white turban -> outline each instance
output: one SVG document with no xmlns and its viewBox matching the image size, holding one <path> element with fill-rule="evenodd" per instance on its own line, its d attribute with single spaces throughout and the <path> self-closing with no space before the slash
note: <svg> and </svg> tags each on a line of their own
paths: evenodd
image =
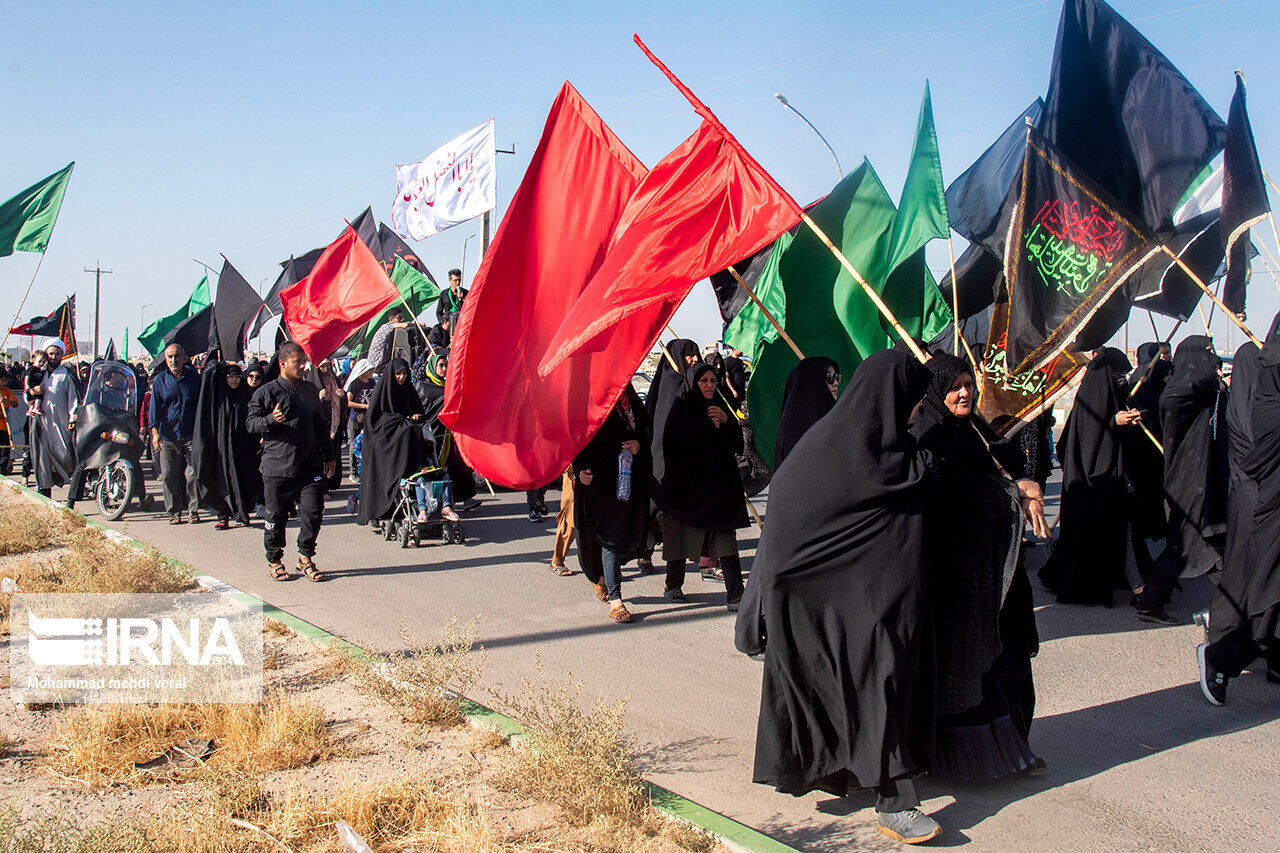
<svg viewBox="0 0 1280 853">
<path fill-rule="evenodd" d="M 65 355 L 66 349 L 66 345 L 60 338 L 50 337 L 44 343 L 41 349 L 46 350 L 50 348 L 56 348 Z"/>
<path fill-rule="evenodd" d="M 345 389 L 349 391 L 354 383 L 364 374 L 374 368 L 373 362 L 366 358 L 361 358 L 352 369 L 345 387 Z"/>
</svg>

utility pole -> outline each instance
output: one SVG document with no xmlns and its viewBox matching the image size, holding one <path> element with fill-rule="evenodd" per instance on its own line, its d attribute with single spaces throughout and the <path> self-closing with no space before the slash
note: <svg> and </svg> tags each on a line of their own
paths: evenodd
<svg viewBox="0 0 1280 853">
<path fill-rule="evenodd" d="M 101 274 L 112 274 L 114 269 L 103 270 L 100 265 L 100 261 L 98 261 L 95 268 L 84 268 L 85 273 L 95 273 L 95 307 L 93 341 L 93 358 L 97 359 L 99 352 L 100 305 L 101 279 Z"/>
<path fill-rule="evenodd" d="M 481 263 L 486 254 L 491 240 L 491 214 L 496 213 L 496 207 L 494 210 L 485 212 L 482 216 L 480 257 Z M 512 155 L 516 154 L 514 142 L 510 149 L 495 148 L 495 153 Z"/>
</svg>

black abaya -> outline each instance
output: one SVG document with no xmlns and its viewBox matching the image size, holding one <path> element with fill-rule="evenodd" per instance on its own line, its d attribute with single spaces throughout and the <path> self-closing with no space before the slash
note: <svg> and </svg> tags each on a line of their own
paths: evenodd
<svg viewBox="0 0 1280 853">
<path fill-rule="evenodd" d="M 424 369 L 414 385 L 424 406 L 424 425 L 422 431 L 425 439 L 434 446 L 434 464 L 443 463 L 451 482 L 452 497 L 455 504 L 460 504 L 474 497 L 477 491 L 473 471 L 457 451 L 449 431 L 437 418 L 444 405 L 444 376 L 436 370 L 427 368 L 449 357 L 449 350 L 443 349 L 424 357 L 423 361 Z"/>
<path fill-rule="evenodd" d="M 257 437 L 248 432 L 246 421 L 251 391 L 243 380 L 234 390 L 227 383 L 229 366 L 212 360 L 202 372 L 196 411 L 196 422 L 192 443 L 192 465 L 200 490 L 201 501 L 213 509 L 218 518 L 232 518 L 246 525 L 262 493 L 262 479 L 258 468 Z"/>
<path fill-rule="evenodd" d="M 1127 510 L 1122 428 L 1114 422 L 1127 392 L 1123 381 L 1131 368 L 1123 353 L 1107 347 L 1089 362 L 1057 449 L 1063 472 L 1060 532 L 1052 553 L 1038 574 L 1043 584 L 1056 594 L 1060 603 L 1111 604 L 1114 590 L 1128 588 L 1125 574 Z"/>
<path fill-rule="evenodd" d="M 832 413 L 817 424 L 773 480 L 768 519 L 738 619 L 736 643 L 740 651 L 766 654 L 753 780 L 796 795 L 817 789 L 844 796 L 852 788 L 880 786 L 927 768 L 933 724 L 933 681 L 923 563 L 925 467 L 906 422 L 930 381 L 929 371 L 908 354 L 887 350 L 872 354 L 858 367 Z"/>
<path fill-rule="evenodd" d="M 1218 372 L 1222 361 L 1215 353 L 1197 346 L 1187 347 L 1185 340 L 1174 356 L 1174 374 L 1160 402 L 1165 464 L 1165 496 L 1168 508 L 1167 546 L 1157 561 L 1157 571 L 1168 577 L 1196 577 L 1214 568 L 1221 562 L 1226 530 L 1228 477 L 1225 413 L 1226 395 Z"/>
<path fill-rule="evenodd" d="M 620 566 L 642 551 L 648 532 L 649 510 L 649 485 L 652 461 L 648 445 L 648 419 L 639 397 L 629 385 L 623 392 L 630 403 L 630 420 L 620 404 L 616 404 L 599 429 L 573 462 L 574 478 L 573 503 L 575 527 L 579 538 L 579 559 L 587 578 L 601 578 L 604 566 L 600 563 L 600 549 L 605 548 L 617 555 Z M 640 453 L 631 458 L 631 492 L 628 500 L 620 501 L 617 496 L 619 461 L 623 442 L 636 440 L 640 446 Z M 591 485 L 583 485 L 576 475 L 587 468 L 593 473 Z"/>
<path fill-rule="evenodd" d="M 400 480 L 421 470 L 424 460 L 423 445 L 420 428 L 424 412 L 422 401 L 407 378 L 402 384 L 395 379 L 397 372 L 409 373 L 409 365 L 403 358 L 392 359 L 375 388 L 367 411 L 363 434 L 361 489 L 359 521 L 364 524 L 385 518 L 393 509 Z M 418 415 L 417 421 L 409 420 Z"/>
<path fill-rule="evenodd" d="M 666 345 L 666 353 L 670 353 L 670 360 L 664 352 L 660 359 L 645 399 L 645 408 L 652 427 L 653 471 L 655 479 L 661 480 L 665 473 L 665 457 L 661 439 L 672 405 L 682 392 L 684 377 L 687 370 L 686 359 L 690 357 L 701 357 L 696 342 L 686 339 L 676 339 Z M 670 365 L 673 359 L 679 370 Z"/>
<path fill-rule="evenodd" d="M 834 360 L 824 356 L 816 356 L 802 359 L 788 376 L 784 389 L 775 443 L 774 470 L 778 470 L 787 456 L 807 431 L 834 407 L 836 399 L 826 381 L 827 370 L 833 368 L 838 372 L 839 366 Z"/>
</svg>

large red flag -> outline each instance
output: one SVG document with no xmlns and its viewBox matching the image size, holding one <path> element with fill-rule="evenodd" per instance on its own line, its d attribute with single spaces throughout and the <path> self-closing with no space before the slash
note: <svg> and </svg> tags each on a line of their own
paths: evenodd
<svg viewBox="0 0 1280 853">
<path fill-rule="evenodd" d="M 691 102 L 703 120 L 697 131 L 651 170 L 626 206 L 603 263 L 565 317 L 538 370 L 545 375 L 576 352 L 606 349 L 626 363 L 642 358 L 696 282 L 756 252 L 794 225 L 801 216 L 801 207 L 751 157 L 717 119 L 636 37 L 637 44 Z M 630 317 L 635 326 L 653 330 L 647 339 L 620 336 L 615 326 Z"/>
<path fill-rule="evenodd" d="M 553 104 L 533 158 L 473 282 L 454 337 L 441 420 L 450 428 L 465 460 L 489 479 L 519 490 L 546 485 L 559 476 L 602 423 L 644 356 L 630 362 L 596 353 L 577 354 L 540 378 L 536 368 L 562 318 L 598 267 L 619 216 L 646 171 L 642 165 L 567 81 Z M 649 332 L 626 321 L 616 329 L 619 336 L 642 337 Z"/>
<path fill-rule="evenodd" d="M 399 294 L 380 262 L 352 228 L 348 227 L 341 236 L 326 248 L 307 277 L 279 293 L 283 320 L 293 341 L 301 345 L 312 362 L 328 357 L 352 334 L 388 306 Z"/>
</svg>

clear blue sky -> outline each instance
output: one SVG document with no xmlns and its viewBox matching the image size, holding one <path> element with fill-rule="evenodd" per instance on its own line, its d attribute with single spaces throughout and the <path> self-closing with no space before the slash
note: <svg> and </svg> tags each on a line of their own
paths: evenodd
<svg viewBox="0 0 1280 853">
<path fill-rule="evenodd" d="M 224 252 L 251 283 L 271 285 L 282 259 L 328 242 L 367 204 L 389 222 L 395 163 L 419 159 L 454 135 L 496 115 L 498 144 L 518 151 L 499 160 L 500 213 L 521 176 L 560 82 L 569 78 L 640 158 L 651 165 L 695 128 L 695 116 L 630 41 L 634 31 L 699 93 L 764 165 L 801 202 L 819 197 L 836 181 L 835 166 L 814 135 L 772 98 L 780 90 L 825 133 L 848 172 L 868 155 L 893 195 L 901 188 L 923 84 L 930 79 L 946 179 L 960 173 L 1047 83 L 1060 0 L 922 0 L 706 4 L 664 1 L 644 5 L 585 3 L 7 3 L 0 40 L 6 127 L 0 139 L 0 199 L 74 160 L 78 162 L 47 257 L 21 319 L 47 312 L 69 293 L 78 292 L 80 338 L 92 335 L 94 263 L 116 271 L 103 279 L 102 339 L 117 338 L 181 304 L 202 273 L 193 258 L 217 267 Z M 1237 66 L 1247 72 L 1251 114 L 1264 166 L 1280 174 L 1279 3 L 1268 0 L 1116 0 L 1113 4 L 1173 60 L 1225 118 Z M 701 283 L 677 316 L 676 331 L 703 341 L 718 337 L 719 323 L 707 283 Z M 417 245 L 433 274 L 463 264 L 462 243 L 479 229 L 478 219 Z M 0 258 L 0 322 L 9 322 L 35 268 L 37 255 Z M 1280 304 L 1277 286 L 1259 263 L 1248 310 L 1261 335 Z M 466 257 L 467 280 L 477 265 L 478 239 L 471 239 Z M 1150 324 L 1136 315 L 1131 344 L 1150 335 Z M 931 265 L 946 267 L 945 243 L 930 247 Z M 1225 345 L 1227 329 L 1219 319 L 1213 327 Z"/>
</svg>

